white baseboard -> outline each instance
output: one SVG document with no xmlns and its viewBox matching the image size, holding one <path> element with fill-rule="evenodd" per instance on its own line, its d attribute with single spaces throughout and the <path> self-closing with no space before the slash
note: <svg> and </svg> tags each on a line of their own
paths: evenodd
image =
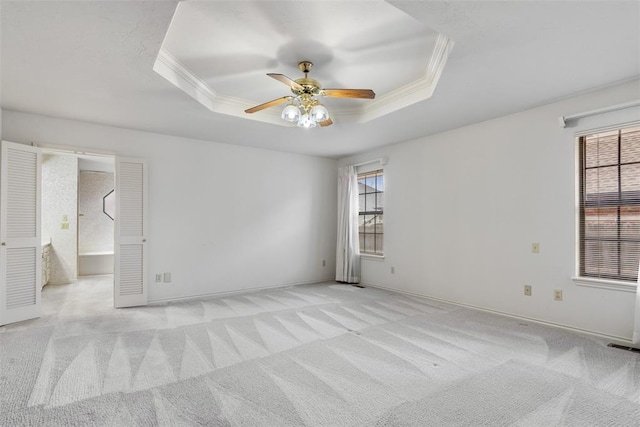
<svg viewBox="0 0 640 427">
<path fill-rule="evenodd" d="M 300 285 L 321 283 L 328 282 L 333 282 L 336 280 L 332 277 L 328 278 L 310 281 L 271 285 L 250 288 L 239 290 L 225 291 L 210 293 L 193 295 L 173 298 L 159 299 L 148 301 L 148 305 L 159 305 L 173 302 L 194 300 L 195 299 L 202 299 L 225 296 L 229 296 L 250 293 L 263 290 L 283 288 Z"/>
<path fill-rule="evenodd" d="M 454 301 L 413 292 L 405 291 L 380 285 L 362 282 L 361 285 L 370 287 L 399 293 L 454 305 L 490 313 L 528 321 L 548 326 L 556 327 L 574 332 L 586 334 L 614 341 L 621 344 L 630 346 L 633 344 L 631 338 L 615 336 L 589 330 L 543 320 L 519 315 L 469 304 L 462 303 Z"/>
</svg>

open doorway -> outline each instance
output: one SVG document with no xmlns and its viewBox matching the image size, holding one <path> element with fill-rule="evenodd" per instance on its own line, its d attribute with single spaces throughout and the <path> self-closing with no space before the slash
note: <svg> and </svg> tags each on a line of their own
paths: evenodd
<svg viewBox="0 0 640 427">
<path fill-rule="evenodd" d="M 41 301 L 43 287 L 60 271 L 67 274 L 67 282 L 78 283 L 78 220 L 77 197 L 78 155 L 85 153 L 56 151 L 1 140 L 0 196 L 0 293 L 0 326 L 39 317 L 44 313 Z M 114 265 L 109 285 L 110 307 L 121 308 L 148 305 L 147 260 L 148 256 L 146 231 L 148 222 L 147 181 L 147 163 L 144 158 L 108 157 L 113 161 L 115 178 Z M 73 167 L 64 169 L 67 175 L 47 174 L 50 169 L 41 167 L 44 154 L 48 155 L 52 165 L 68 162 Z M 53 206 L 42 207 L 43 180 L 51 188 L 44 191 Z M 75 204 L 60 200 L 75 197 Z M 64 205 L 64 209 L 56 210 L 58 205 Z M 63 248 L 75 255 L 67 257 L 68 253 Z M 51 220 L 51 226 L 42 223 Z"/>
<path fill-rule="evenodd" d="M 113 159 L 81 156 L 78 161 L 78 276 L 91 276 L 109 274 L 113 274 L 115 198 L 114 164 Z"/>
<path fill-rule="evenodd" d="M 84 307 L 106 307 L 113 308 L 114 241 L 115 195 L 115 183 L 114 178 L 115 158 L 107 156 L 81 154 L 45 149 L 42 156 L 42 184 L 41 225 L 43 245 L 43 289 L 42 296 L 43 312 L 50 310 L 63 311 L 72 304 L 74 312 Z"/>
</svg>

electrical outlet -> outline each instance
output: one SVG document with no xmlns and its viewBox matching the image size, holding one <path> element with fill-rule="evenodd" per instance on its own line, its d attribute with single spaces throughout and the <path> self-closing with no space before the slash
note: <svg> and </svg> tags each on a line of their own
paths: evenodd
<svg viewBox="0 0 640 427">
<path fill-rule="evenodd" d="M 69 229 L 69 224 L 68 222 L 65 222 L 61 223 L 61 229 Z"/>
<path fill-rule="evenodd" d="M 555 291 L 554 289 L 554 300 L 557 301 L 562 301 L 563 299 L 563 291 L 561 290 L 556 289 Z"/>
<path fill-rule="evenodd" d="M 532 251 L 532 253 L 538 254 L 540 251 L 540 244 L 538 243 L 532 243 L 531 249 Z"/>
<path fill-rule="evenodd" d="M 527 296 L 532 296 L 532 286 L 530 285 L 524 285 L 524 295 Z"/>
<path fill-rule="evenodd" d="M 162 282 L 162 274 L 158 273 L 159 274 L 155 274 L 155 282 L 158 283 Z"/>
<path fill-rule="evenodd" d="M 170 272 L 165 272 L 164 275 L 163 281 L 166 283 L 170 283 L 172 280 L 172 273 Z"/>
<path fill-rule="evenodd" d="M 391 274 L 395 274 L 395 267 L 393 266 L 392 265 L 390 269 L 391 273 Z"/>
<path fill-rule="evenodd" d="M 322 267 L 326 267 L 326 260 L 322 260 Z"/>
</svg>

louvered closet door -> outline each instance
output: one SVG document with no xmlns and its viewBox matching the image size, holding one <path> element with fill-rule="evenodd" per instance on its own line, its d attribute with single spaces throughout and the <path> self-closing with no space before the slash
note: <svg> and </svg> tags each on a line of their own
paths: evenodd
<svg viewBox="0 0 640 427">
<path fill-rule="evenodd" d="M 26 320 L 40 316 L 41 274 L 40 200 L 41 194 L 41 155 L 37 148 L 3 141 L 1 151 L 0 182 L 0 325 Z"/>
<path fill-rule="evenodd" d="M 146 216 L 147 212 L 146 161 L 138 159 L 116 158 L 116 191 L 115 246 L 114 303 L 117 308 L 147 305 L 148 293 L 146 258 Z"/>
</svg>

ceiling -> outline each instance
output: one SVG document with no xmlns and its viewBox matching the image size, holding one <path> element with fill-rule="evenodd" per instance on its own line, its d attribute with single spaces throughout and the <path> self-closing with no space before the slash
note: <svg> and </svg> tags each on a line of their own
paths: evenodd
<svg viewBox="0 0 640 427">
<path fill-rule="evenodd" d="M 432 95 L 454 43 L 448 37 L 431 29 L 385 1 L 313 2 L 268 2 L 266 10 L 263 3 L 242 1 L 230 2 L 188 2 L 179 3 L 155 63 L 154 70 L 213 112 L 285 126 L 294 126 L 280 117 L 283 106 L 262 110 L 257 115 L 243 112 L 258 104 L 292 95 L 289 87 L 265 77 L 267 73 L 278 70 L 296 78 L 303 77 L 298 65 L 303 60 L 312 60 L 311 78 L 320 80 L 323 88 L 344 88 L 346 82 L 361 88 L 375 88 L 375 100 L 318 98 L 329 108 L 334 124 L 362 123 L 424 100 Z M 242 16 L 243 30 L 237 31 L 237 16 Z"/>
<path fill-rule="evenodd" d="M 640 3 L 636 1 L 407 1 L 357 0 L 353 1 L 409 18 L 421 29 L 439 32 L 455 43 L 431 97 L 362 123 L 335 120 L 334 126 L 304 130 L 212 111 L 152 70 L 178 3 L 174 1 L 0 1 L 1 22 L 1 108 L 184 137 L 312 155 L 339 157 L 385 145 L 401 142 L 538 106 L 574 94 L 640 76 Z M 394 87 L 391 80 L 412 78 L 413 66 L 426 60 L 413 54 L 410 37 L 404 37 L 400 28 L 369 24 L 366 16 L 354 15 L 352 25 L 367 31 L 370 43 L 358 35 L 350 45 L 348 35 L 339 43 L 335 41 L 349 21 L 324 19 L 303 40 L 310 48 L 306 58 L 299 58 L 301 43 L 282 30 L 282 22 L 299 23 L 297 16 L 305 9 L 293 8 L 284 16 L 281 7 L 294 1 L 253 2 L 250 20 L 242 10 L 228 14 L 228 5 L 235 2 L 207 1 L 213 23 L 223 28 L 224 43 L 213 44 L 204 57 L 191 59 L 207 76 L 216 92 L 262 102 L 289 94 L 287 87 L 263 74 L 267 72 L 282 73 L 297 79 L 296 62 L 307 59 L 323 65 L 313 77 L 339 87 L 380 89 L 381 93 Z M 297 1 L 314 9 L 338 10 L 347 2 Z M 247 31 L 260 23 L 259 33 Z M 215 14 L 216 5 L 227 13 Z"/>
</svg>

